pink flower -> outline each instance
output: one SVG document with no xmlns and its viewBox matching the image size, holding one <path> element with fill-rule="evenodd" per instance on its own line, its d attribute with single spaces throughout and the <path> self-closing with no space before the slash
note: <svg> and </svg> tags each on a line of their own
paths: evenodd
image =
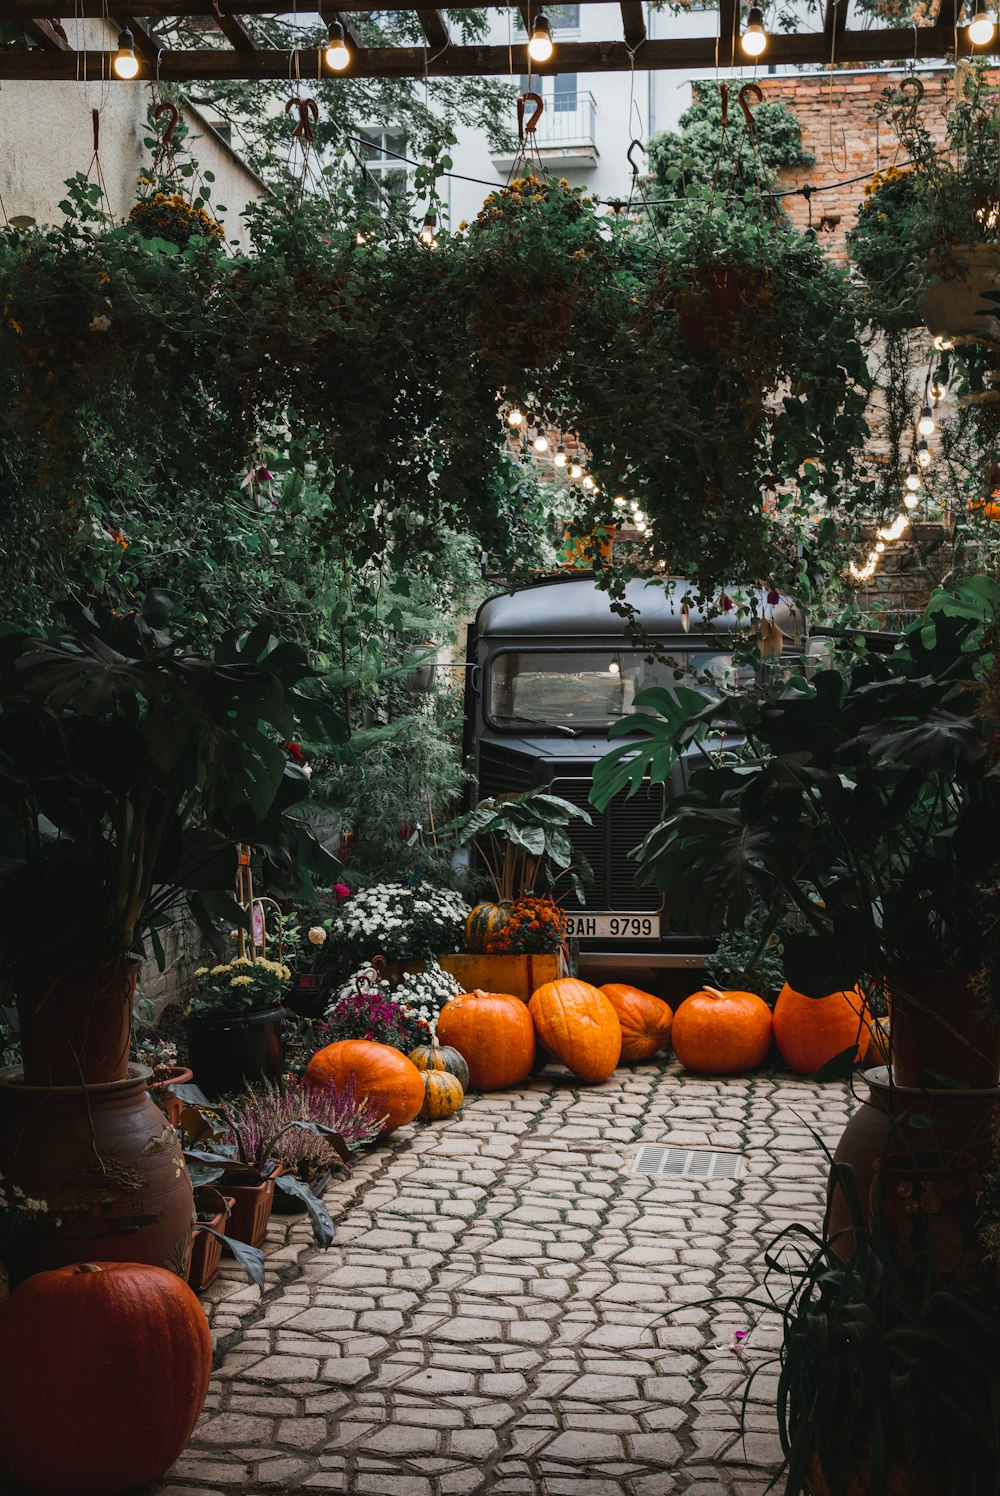
<svg viewBox="0 0 1000 1496">
<path fill-rule="evenodd" d="M 342 883 L 337 883 L 332 890 L 334 896 L 339 902 L 343 902 L 351 896 L 351 891 L 349 887 Z"/>
</svg>

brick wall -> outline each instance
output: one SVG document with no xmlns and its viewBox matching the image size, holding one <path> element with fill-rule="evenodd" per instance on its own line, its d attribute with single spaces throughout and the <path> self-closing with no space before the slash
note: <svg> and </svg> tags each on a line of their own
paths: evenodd
<svg viewBox="0 0 1000 1496">
<path fill-rule="evenodd" d="M 885 91 L 897 88 L 904 73 L 894 68 L 761 77 L 759 83 L 766 100 L 782 100 L 801 123 L 803 147 L 817 158 L 814 167 L 783 170 L 779 179 L 782 189 L 809 184 L 830 189 L 812 195 L 812 224 L 821 233 L 820 241 L 840 260 L 846 260 L 845 233 L 853 223 L 866 183 L 849 179 L 878 170 L 905 159 L 890 125 L 876 118 L 875 109 Z M 952 93 L 942 91 L 943 80 L 950 79 L 950 70 L 925 70 L 917 73 L 924 87 L 920 114 L 933 137 L 943 141 L 945 134 L 945 106 Z M 804 198 L 792 195 L 782 202 L 796 226 L 805 229 L 809 222 L 809 206 Z"/>
</svg>

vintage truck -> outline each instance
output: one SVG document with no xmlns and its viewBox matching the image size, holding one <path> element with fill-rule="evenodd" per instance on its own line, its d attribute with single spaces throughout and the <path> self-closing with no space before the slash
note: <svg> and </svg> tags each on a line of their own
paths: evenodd
<svg viewBox="0 0 1000 1496">
<path fill-rule="evenodd" d="M 608 749 L 607 730 L 614 721 L 631 712 L 636 695 L 649 686 L 673 686 L 678 672 L 690 669 L 720 681 L 732 674 L 731 636 L 738 623 L 732 613 L 711 620 L 682 604 L 686 583 L 648 586 L 641 578 L 628 584 L 626 599 L 655 648 L 634 646 L 623 618 L 590 574 L 564 573 L 486 600 L 469 629 L 466 677 L 466 747 L 475 772 L 477 799 L 550 783 L 555 793 L 590 811 L 594 824 L 574 823 L 573 844 L 588 860 L 595 876 L 583 906 L 566 897 L 571 936 L 579 943 L 580 973 L 593 981 L 632 979 L 650 990 L 678 996 L 698 985 L 709 945 L 702 939 L 673 928 L 658 891 L 634 886 L 635 864 L 628 855 L 661 818 L 665 794 L 679 793 L 686 784 L 691 760 L 680 761 L 668 786 L 648 787 L 630 798 L 620 794 L 600 814 L 589 805 L 593 767 Z M 773 611 L 788 653 L 798 653 L 803 622 L 781 603 Z"/>
</svg>

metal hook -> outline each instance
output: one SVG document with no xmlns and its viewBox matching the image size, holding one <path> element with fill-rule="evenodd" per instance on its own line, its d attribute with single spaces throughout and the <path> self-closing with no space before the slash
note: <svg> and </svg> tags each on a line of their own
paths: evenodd
<svg viewBox="0 0 1000 1496">
<path fill-rule="evenodd" d="M 314 99 L 295 97 L 287 101 L 285 107 L 286 116 L 294 108 L 298 108 L 299 120 L 293 132 L 293 138 L 299 138 L 308 143 L 312 143 L 314 138 L 312 128 L 311 120 L 318 120 L 318 107 Z"/>
<path fill-rule="evenodd" d="M 534 135 L 544 109 L 544 103 L 541 95 L 535 92 L 527 92 L 516 99 L 519 141 L 523 144 L 526 135 Z M 526 124 L 524 118 L 526 110 L 525 106 L 529 100 L 533 102 L 535 106 L 533 113 Z"/>
<path fill-rule="evenodd" d="M 644 156 L 646 155 L 646 149 L 643 142 L 637 138 L 632 140 L 627 152 L 627 158 L 632 170 L 633 178 L 638 178 L 640 174 L 640 168 L 633 158 L 633 153 L 637 147 L 641 150 Z"/>
<path fill-rule="evenodd" d="M 155 119 L 166 113 L 170 115 L 170 120 L 164 132 L 161 142 L 163 147 L 169 148 L 172 143 L 173 136 L 180 119 L 180 112 L 176 105 L 171 102 L 165 101 L 158 105 L 154 112 Z"/>
<path fill-rule="evenodd" d="M 748 100 L 752 95 L 758 104 L 763 102 L 763 92 L 756 83 L 746 83 L 740 89 L 738 95 L 738 101 L 743 113 L 749 133 L 755 138 L 757 129 L 755 121 Z"/>
</svg>

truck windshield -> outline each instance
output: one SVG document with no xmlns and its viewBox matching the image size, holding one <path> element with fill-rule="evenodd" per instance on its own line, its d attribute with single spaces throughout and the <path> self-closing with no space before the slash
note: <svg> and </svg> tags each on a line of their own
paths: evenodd
<svg viewBox="0 0 1000 1496">
<path fill-rule="evenodd" d="M 681 682 L 703 689 L 734 683 L 754 673 L 746 667 L 737 671 L 730 654 L 706 649 L 679 650 L 651 662 L 642 650 L 606 649 L 504 652 L 496 657 L 491 665 L 486 694 L 489 719 L 498 726 L 546 725 L 602 728 L 634 710 L 634 697 L 643 690 L 656 686 L 671 689 Z"/>
</svg>

